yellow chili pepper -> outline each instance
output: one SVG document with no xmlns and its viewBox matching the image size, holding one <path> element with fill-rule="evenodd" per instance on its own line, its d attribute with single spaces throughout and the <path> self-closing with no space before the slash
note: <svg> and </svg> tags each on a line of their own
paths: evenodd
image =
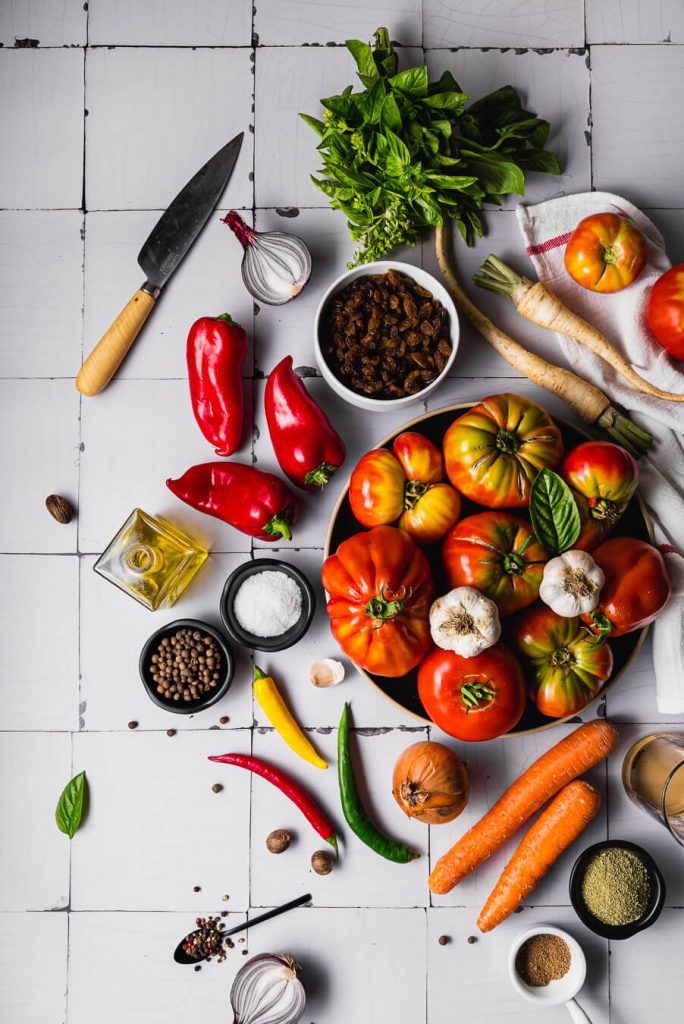
<svg viewBox="0 0 684 1024">
<path fill-rule="evenodd" d="M 328 763 L 321 758 L 289 710 L 274 680 L 255 665 L 253 691 L 259 705 L 275 729 L 295 753 L 316 767 L 323 769 L 328 769 Z"/>
</svg>

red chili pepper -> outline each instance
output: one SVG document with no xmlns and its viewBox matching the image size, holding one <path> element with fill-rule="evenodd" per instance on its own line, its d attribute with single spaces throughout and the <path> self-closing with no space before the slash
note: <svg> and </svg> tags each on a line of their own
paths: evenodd
<svg viewBox="0 0 684 1024">
<path fill-rule="evenodd" d="M 268 377 L 265 393 L 265 410 L 272 443 L 281 469 L 292 482 L 305 490 L 313 491 L 324 486 L 344 461 L 346 454 L 344 443 L 325 413 L 308 393 L 300 377 L 294 372 L 292 356 L 287 356 L 276 366 Z"/>
<path fill-rule="evenodd" d="M 212 462 L 193 466 L 177 479 L 167 479 L 166 485 L 176 496 L 193 508 L 224 521 L 240 531 L 261 540 L 274 541 L 282 537 L 291 541 L 291 526 L 297 518 L 298 502 L 285 483 L 275 475 L 245 464 Z"/>
<path fill-rule="evenodd" d="M 191 399 L 195 418 L 205 439 L 216 448 L 216 455 L 229 456 L 239 448 L 242 433 L 244 405 L 243 396 L 242 369 L 249 338 L 241 326 L 233 322 L 229 314 L 223 314 L 215 318 L 203 316 L 193 324 L 188 335 L 186 352 Z"/>
<path fill-rule="evenodd" d="M 227 754 L 218 756 L 209 756 L 209 761 L 231 764 L 253 772 L 273 784 L 297 806 L 320 836 L 337 850 L 337 843 L 333 824 L 324 812 L 305 789 L 288 774 L 272 765 L 253 756 L 240 754 Z"/>
</svg>

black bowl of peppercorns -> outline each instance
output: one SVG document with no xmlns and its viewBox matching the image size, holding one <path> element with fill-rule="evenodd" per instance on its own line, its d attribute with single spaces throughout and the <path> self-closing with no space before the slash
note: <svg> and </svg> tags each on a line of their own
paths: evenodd
<svg viewBox="0 0 684 1024">
<path fill-rule="evenodd" d="M 181 619 L 163 626 L 150 636 L 142 649 L 139 662 L 140 675 L 150 699 L 160 707 L 177 714 L 191 714 L 216 704 L 227 692 L 232 682 L 234 670 L 234 661 L 231 650 L 223 636 L 207 623 L 191 619 Z"/>
</svg>

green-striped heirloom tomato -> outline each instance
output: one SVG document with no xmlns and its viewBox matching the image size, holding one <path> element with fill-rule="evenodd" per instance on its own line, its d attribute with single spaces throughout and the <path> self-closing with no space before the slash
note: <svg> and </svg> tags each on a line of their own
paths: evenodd
<svg viewBox="0 0 684 1024">
<path fill-rule="evenodd" d="M 516 657 L 504 643 L 498 643 L 472 657 L 465 658 L 452 651 L 434 647 L 420 664 L 418 675 L 418 690 L 420 699 L 429 717 L 447 734 L 465 741 L 477 741 L 495 738 L 511 730 L 521 718 L 526 704 L 526 690 L 522 669 Z"/>
<path fill-rule="evenodd" d="M 481 512 L 461 520 L 449 532 L 442 547 L 442 559 L 447 578 L 453 588 L 465 586 L 474 587 L 496 603 L 501 615 L 509 615 L 531 604 L 537 599 L 548 555 L 536 538 L 529 523 L 517 516 L 504 512 Z"/>
<path fill-rule="evenodd" d="M 542 603 L 525 610 L 513 621 L 511 634 L 514 647 L 523 662 L 531 696 L 540 712 L 549 717 L 560 718 L 578 713 L 595 697 L 612 672 L 613 656 L 609 645 L 597 645 L 579 617 L 562 617 Z"/>
<path fill-rule="evenodd" d="M 605 539 L 622 516 L 637 488 L 639 480 L 639 468 L 634 458 L 622 446 L 604 441 L 589 441 L 580 444 L 568 453 L 561 466 L 561 475 L 573 492 L 579 510 L 582 525 L 580 534 L 573 547 L 590 551 Z"/>
<path fill-rule="evenodd" d="M 561 432 L 546 411 L 533 401 L 514 394 L 502 394 L 489 397 L 455 420 L 445 434 L 443 446 L 447 475 L 455 488 L 473 501 L 488 508 L 520 508 L 528 506 L 531 486 L 539 471 L 545 467 L 554 468 L 560 461 L 564 452 Z"/>
</svg>

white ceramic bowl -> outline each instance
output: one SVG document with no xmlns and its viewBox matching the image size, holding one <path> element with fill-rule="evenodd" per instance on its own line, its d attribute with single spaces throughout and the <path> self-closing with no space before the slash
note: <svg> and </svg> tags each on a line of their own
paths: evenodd
<svg viewBox="0 0 684 1024">
<path fill-rule="evenodd" d="M 586 961 L 584 953 L 578 942 L 567 932 L 554 926 L 542 924 L 520 933 L 512 942 L 509 953 L 508 966 L 509 975 L 513 985 L 520 995 L 536 1004 L 549 1006 L 569 1003 L 579 991 L 584 983 L 586 974 Z M 538 934 L 552 934 L 564 940 L 570 949 L 571 964 L 567 973 L 563 978 L 551 981 L 545 986 L 536 987 L 528 986 L 520 977 L 516 968 L 516 957 L 522 945 L 529 939 Z M 580 1016 L 576 1016 L 575 1020 L 589 1020 L 578 1007 Z"/>
<path fill-rule="evenodd" d="M 422 269 L 399 261 L 388 260 L 368 263 L 347 271 L 338 277 L 325 292 L 317 308 L 314 324 L 314 346 L 316 359 L 323 378 L 335 393 L 354 406 L 368 410 L 394 410 L 422 400 L 439 385 L 448 374 L 456 356 L 460 334 L 459 318 L 454 303 L 444 286 L 434 277 Z M 347 387 L 333 372 L 326 362 L 320 343 L 320 331 L 322 314 L 332 296 L 343 289 L 356 279 L 373 274 L 384 274 L 392 268 L 410 277 L 420 286 L 430 291 L 435 299 L 441 303 L 449 314 L 452 351 L 444 368 L 435 380 L 415 394 L 395 399 L 380 399 L 359 394 Z"/>
</svg>

